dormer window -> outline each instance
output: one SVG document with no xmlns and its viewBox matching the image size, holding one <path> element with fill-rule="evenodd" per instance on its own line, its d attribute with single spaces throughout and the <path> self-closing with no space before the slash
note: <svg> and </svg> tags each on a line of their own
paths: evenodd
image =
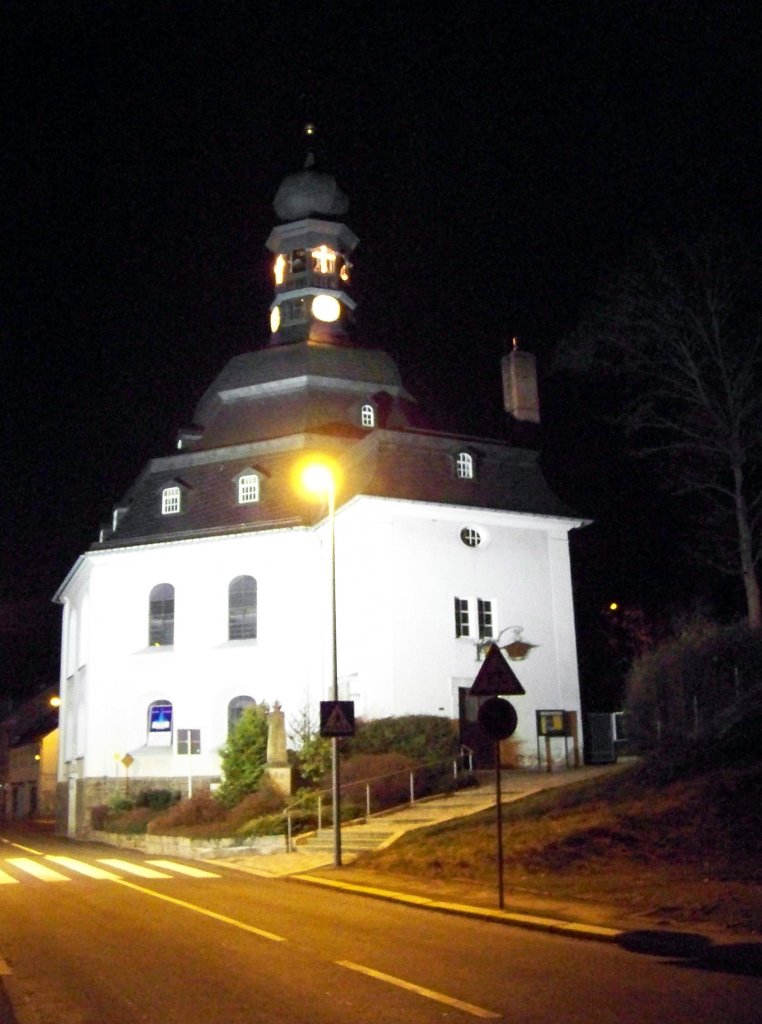
<svg viewBox="0 0 762 1024">
<path fill-rule="evenodd" d="M 474 475 L 474 460 L 472 454 L 462 451 L 457 454 L 455 467 L 457 479 L 473 479 Z"/>
<path fill-rule="evenodd" d="M 179 513 L 181 510 L 181 490 L 179 486 L 171 486 L 163 489 L 161 501 L 161 509 L 162 515 L 170 515 Z"/>
<path fill-rule="evenodd" d="M 260 483 L 258 474 L 251 473 L 241 475 L 238 479 L 237 491 L 239 504 L 247 504 L 259 502 L 260 497 Z"/>
<path fill-rule="evenodd" d="M 361 425 L 365 428 L 371 428 L 375 426 L 375 410 L 373 406 L 369 404 L 364 404 L 361 409 Z"/>
</svg>

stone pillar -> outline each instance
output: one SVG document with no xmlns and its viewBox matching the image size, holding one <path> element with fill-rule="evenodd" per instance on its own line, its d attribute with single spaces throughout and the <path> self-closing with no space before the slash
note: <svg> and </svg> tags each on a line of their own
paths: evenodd
<svg viewBox="0 0 762 1024">
<path fill-rule="evenodd" d="M 283 796 L 290 796 L 292 792 L 292 770 L 288 763 L 286 739 L 285 716 L 280 704 L 276 702 L 273 708 L 268 714 L 268 731 L 266 776 L 274 788 Z"/>
</svg>

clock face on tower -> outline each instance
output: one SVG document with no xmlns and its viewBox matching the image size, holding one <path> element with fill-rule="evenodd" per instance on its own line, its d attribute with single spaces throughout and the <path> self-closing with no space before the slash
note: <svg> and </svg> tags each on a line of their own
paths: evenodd
<svg viewBox="0 0 762 1024">
<path fill-rule="evenodd" d="M 330 323 L 337 321 L 341 314 L 341 304 L 335 297 L 327 294 L 319 294 L 312 300 L 311 311 L 313 316 L 320 321 Z"/>
</svg>

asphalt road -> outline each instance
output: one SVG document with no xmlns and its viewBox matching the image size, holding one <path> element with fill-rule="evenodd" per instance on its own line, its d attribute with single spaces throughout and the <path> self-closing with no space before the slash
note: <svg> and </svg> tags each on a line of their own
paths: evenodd
<svg viewBox="0 0 762 1024">
<path fill-rule="evenodd" d="M 186 1024 L 322 1024 L 326 1022 L 431 1024 L 444 1021 L 502 1020 L 526 1024 L 759 1024 L 762 980 L 751 975 L 699 968 L 684 959 L 635 953 L 620 947 L 549 935 L 328 891 L 291 879 L 262 879 L 199 862 L 165 861 L 98 846 L 6 831 L 0 837 L 0 970 L 19 1010 L 19 1024 Z M 188 869 L 208 872 L 194 878 Z"/>
</svg>

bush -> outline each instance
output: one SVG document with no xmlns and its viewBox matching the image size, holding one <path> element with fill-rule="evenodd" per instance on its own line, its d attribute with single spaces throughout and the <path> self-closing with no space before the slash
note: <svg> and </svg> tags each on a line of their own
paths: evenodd
<svg viewBox="0 0 762 1024">
<path fill-rule="evenodd" d="M 358 722 L 356 735 L 347 744 L 347 755 L 353 757 L 359 754 L 382 754 L 395 753 L 419 762 L 429 762 L 448 759 L 454 755 L 458 747 L 457 735 L 450 720 L 440 716 L 430 715 L 407 715 L 390 717 Z"/>
<path fill-rule="evenodd" d="M 143 807 L 131 809 L 109 816 L 106 822 L 106 827 L 108 831 L 126 834 L 142 834 L 146 832 L 149 823 L 154 813 L 151 809 Z"/>
<path fill-rule="evenodd" d="M 627 704 L 634 738 L 641 751 L 658 747 L 674 756 L 691 742 L 711 734 L 727 712 L 738 701 L 742 702 L 762 674 L 762 636 L 752 631 L 744 624 L 721 626 L 703 621 L 691 623 L 679 634 L 640 656 L 634 663 L 627 678 Z"/>
<path fill-rule="evenodd" d="M 223 822 L 227 815 L 225 807 L 207 790 L 200 790 L 189 799 L 183 800 L 157 815 L 150 821 L 147 830 L 150 834 L 188 834 L 187 829 L 196 826 Z"/>
<path fill-rule="evenodd" d="M 135 802 L 135 806 L 139 808 L 148 808 L 155 811 L 161 811 L 180 801 L 181 795 L 179 791 L 174 791 L 167 789 L 146 789 L 140 793 Z"/>
<path fill-rule="evenodd" d="M 111 808 L 107 805 L 97 805 L 92 807 L 90 813 L 91 827 L 96 830 L 101 831 L 106 829 L 108 819 L 111 813 Z"/>
</svg>

